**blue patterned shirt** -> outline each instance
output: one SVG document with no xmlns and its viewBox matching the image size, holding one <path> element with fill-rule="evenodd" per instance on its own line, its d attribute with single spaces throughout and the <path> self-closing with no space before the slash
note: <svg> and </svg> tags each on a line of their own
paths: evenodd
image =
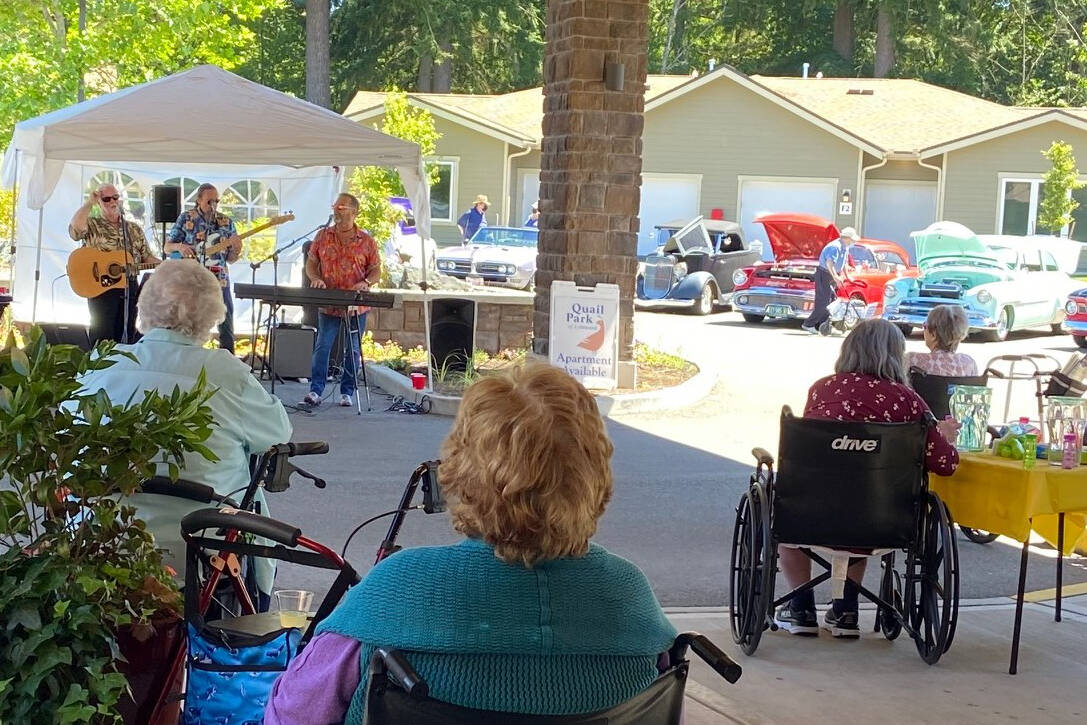
<svg viewBox="0 0 1087 725">
<path fill-rule="evenodd" d="M 226 215 L 216 212 L 212 221 L 208 221 L 197 209 L 193 208 L 182 213 L 167 236 L 170 242 L 181 243 L 194 247 L 198 258 L 201 258 L 200 246 L 213 234 L 221 235 L 208 246 L 222 242 L 236 234 L 234 222 Z M 214 264 L 220 280 L 228 280 L 227 256 L 230 250 L 228 248 L 208 258 L 208 264 Z"/>
</svg>

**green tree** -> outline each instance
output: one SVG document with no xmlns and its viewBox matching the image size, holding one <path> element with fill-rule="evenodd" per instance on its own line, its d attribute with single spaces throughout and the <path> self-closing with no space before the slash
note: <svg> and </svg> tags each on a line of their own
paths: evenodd
<svg viewBox="0 0 1087 725">
<path fill-rule="evenodd" d="M 393 226 L 398 219 L 398 212 L 388 201 L 389 196 L 402 196 L 406 192 L 397 172 L 383 167 L 368 166 L 355 168 L 348 181 L 348 189 L 361 201 L 357 224 L 368 231 L 380 243 L 390 239 Z M 379 129 L 384 133 L 419 144 L 423 157 L 434 154 L 440 134 L 436 131 L 432 115 L 428 111 L 410 105 L 404 92 L 394 91 L 386 95 L 384 119 Z M 431 185 L 437 181 L 437 168 L 430 168 L 428 181 Z"/>
<path fill-rule="evenodd" d="M 1063 141 L 1053 141 L 1050 147 L 1041 153 L 1051 163 L 1051 167 L 1043 177 L 1044 193 L 1039 205 L 1037 219 L 1039 228 L 1049 230 L 1055 234 L 1073 222 L 1072 212 L 1080 205 L 1072 196 L 1071 191 L 1085 186 L 1079 179 L 1079 174 L 1071 146 Z"/>
<path fill-rule="evenodd" d="M 15 122 L 77 102 L 82 86 L 89 97 L 157 78 L 200 63 L 212 63 L 228 69 L 233 69 L 253 55 L 255 35 L 249 26 L 265 12 L 284 0 L 127 0 L 120 4 L 106 0 L 85 0 L 85 30 L 80 30 L 79 13 L 80 0 L 5 0 L 0 3 L 0 70 L 7 90 L 0 98 L 0 147 L 6 146 Z"/>
</svg>

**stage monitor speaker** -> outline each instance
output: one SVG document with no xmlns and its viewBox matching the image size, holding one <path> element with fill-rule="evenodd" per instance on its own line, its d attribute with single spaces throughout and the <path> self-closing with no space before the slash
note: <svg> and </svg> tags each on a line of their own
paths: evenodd
<svg viewBox="0 0 1087 725">
<path fill-rule="evenodd" d="M 284 323 L 272 328 L 271 357 L 272 372 L 282 378 L 308 378 L 310 374 L 312 355 L 316 337 L 316 329 L 308 326 Z"/>
<path fill-rule="evenodd" d="M 173 224 L 181 214 L 182 199 L 180 186 L 166 185 L 154 185 L 152 190 L 154 213 L 154 223 L 159 224 L 164 223 Z"/>
<path fill-rule="evenodd" d="M 89 335 L 89 328 L 84 325 L 65 323 L 44 323 L 38 323 L 43 331 L 46 340 L 50 345 L 63 344 L 74 345 L 85 351 L 89 351 L 92 347 Z"/>
<path fill-rule="evenodd" d="M 464 371 L 474 350 L 475 302 L 471 300 L 445 298 L 431 300 L 430 344 L 432 357 L 437 371 L 444 369 Z"/>
</svg>

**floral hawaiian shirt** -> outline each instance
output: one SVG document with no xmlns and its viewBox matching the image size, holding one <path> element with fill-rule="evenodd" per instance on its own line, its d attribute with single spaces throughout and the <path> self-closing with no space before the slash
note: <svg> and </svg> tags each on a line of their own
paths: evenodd
<svg viewBox="0 0 1087 725">
<path fill-rule="evenodd" d="M 183 243 L 195 248 L 206 241 L 213 234 L 221 235 L 211 243 L 219 243 L 236 234 L 234 222 L 229 217 L 217 212 L 212 221 L 208 221 L 197 209 L 193 208 L 182 213 L 168 234 L 168 241 Z M 230 249 L 226 249 L 210 257 L 206 262 L 224 283 L 230 277 L 226 261 Z M 200 259 L 200 250 L 197 248 L 197 258 Z"/>
<path fill-rule="evenodd" d="M 955 377 L 964 376 L 978 376 L 977 362 L 968 354 L 937 350 L 928 353 L 916 352 L 907 352 L 905 356 L 907 367 L 917 367 L 929 374 L 934 375 Z"/>
<path fill-rule="evenodd" d="M 89 217 L 87 221 L 87 227 L 81 234 L 77 234 L 69 226 L 69 233 L 73 240 L 83 241 L 85 245 L 102 251 L 116 251 L 125 249 L 125 245 L 120 225 L 112 223 L 101 217 Z M 139 264 L 154 256 L 148 245 L 143 229 L 136 222 L 126 221 L 128 240 L 134 262 Z"/>
<path fill-rule="evenodd" d="M 346 290 L 367 279 L 375 268 L 379 270 L 381 263 L 376 243 L 370 235 L 356 226 L 354 237 L 346 242 L 342 242 L 337 239 L 334 229 L 326 228 L 317 234 L 309 251 L 309 255 L 315 259 L 320 271 L 320 276 L 328 288 Z M 321 308 L 322 313 L 337 316 L 344 316 L 344 308 Z M 369 307 L 360 307 L 356 309 L 360 314 L 368 311 Z"/>
</svg>

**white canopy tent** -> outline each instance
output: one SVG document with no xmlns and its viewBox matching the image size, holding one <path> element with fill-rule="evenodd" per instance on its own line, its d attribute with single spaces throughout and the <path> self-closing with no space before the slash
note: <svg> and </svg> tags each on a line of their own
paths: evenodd
<svg viewBox="0 0 1087 725">
<path fill-rule="evenodd" d="M 252 82 L 209 64 L 97 98 L 19 123 L 4 158 L 1 180 L 5 187 L 17 187 L 16 259 L 13 274 L 13 309 L 16 319 L 34 321 L 68 321 L 86 318 L 86 304 L 62 281 L 67 255 L 78 245 L 67 236 L 67 222 L 85 197 L 92 179 L 102 171 L 121 172 L 149 197 L 151 185 L 179 176 L 218 184 L 221 189 L 241 181 L 259 181 L 276 196 L 281 212 L 294 211 L 295 221 L 276 227 L 277 246 L 325 222 L 334 196 L 342 187 L 343 167 L 373 165 L 393 168 L 399 173 L 413 206 L 422 238 L 429 236 L 429 197 L 419 146 L 357 124 L 334 112 Z M 280 283 L 298 283 L 300 274 L 287 271 L 300 256 L 299 246 L 281 256 Z M 250 281 L 249 265 L 242 263 L 232 267 L 232 281 Z M 272 282 L 270 265 L 265 265 L 256 281 Z M 234 311 L 237 323 L 245 320 L 244 304 Z M 149 210 L 144 225 L 151 230 Z"/>
</svg>

